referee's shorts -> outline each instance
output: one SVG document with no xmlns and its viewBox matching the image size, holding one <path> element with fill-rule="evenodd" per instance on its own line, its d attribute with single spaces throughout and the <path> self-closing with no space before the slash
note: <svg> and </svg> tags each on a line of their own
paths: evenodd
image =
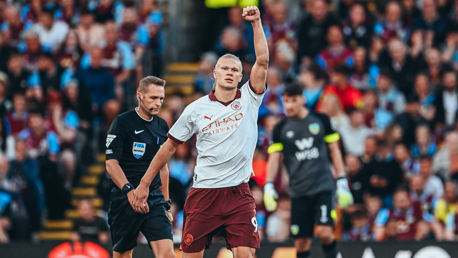
<svg viewBox="0 0 458 258">
<path fill-rule="evenodd" d="M 113 251 L 122 253 L 133 249 L 137 244 L 137 239 L 141 231 L 150 245 L 150 241 L 156 241 L 164 239 L 173 239 L 172 232 L 172 223 L 166 215 L 166 203 L 160 190 L 150 192 L 147 202 L 149 206 L 149 212 L 145 214 L 141 214 L 134 211 L 129 202 L 126 194 L 123 193 L 120 189 L 114 188 L 111 193 L 111 200 L 108 215 L 108 224 L 110 225 L 111 239 L 112 239 Z"/>
</svg>

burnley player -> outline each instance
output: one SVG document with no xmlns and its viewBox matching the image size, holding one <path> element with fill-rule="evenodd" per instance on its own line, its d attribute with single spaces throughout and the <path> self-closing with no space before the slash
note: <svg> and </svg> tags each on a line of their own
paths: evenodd
<svg viewBox="0 0 458 258">
<path fill-rule="evenodd" d="M 224 229 L 228 248 L 232 250 L 234 257 L 253 257 L 260 243 L 255 212 L 255 202 L 247 183 L 253 171 L 252 166 L 253 156 L 257 140 L 257 123 L 258 113 L 266 88 L 266 77 L 269 59 L 267 43 L 260 19 L 260 10 L 255 6 L 244 8 L 242 16 L 252 24 L 254 32 L 254 43 L 256 54 L 256 61 L 251 71 L 250 80 L 239 89 L 236 87 L 242 78 L 242 65 L 238 57 L 228 54 L 219 59 L 214 70 L 215 86 L 212 92 L 188 105 L 168 134 L 169 139 L 158 152 L 134 193 L 135 198 L 134 207 L 139 212 L 148 212 L 148 206 L 144 203 L 148 193 L 148 188 L 152 180 L 171 157 L 179 145 L 196 135 L 198 156 L 193 179 L 193 186 L 188 195 L 184 208 L 184 222 L 181 246 L 184 258 L 203 257 L 204 249 L 211 244 L 212 238 L 220 229 Z"/>
<path fill-rule="evenodd" d="M 336 258 L 338 253 L 333 232 L 335 214 L 334 205 L 335 176 L 337 180 L 337 194 L 340 207 L 344 208 L 351 204 L 353 200 L 349 189 L 344 170 L 344 166 L 340 149 L 338 143 L 340 136 L 332 129 L 328 116 L 310 111 L 305 107 L 306 101 L 303 95 L 303 88 L 299 85 L 294 84 L 286 86 L 282 94 L 282 100 L 288 116 L 279 122 L 273 130 L 273 143 L 268 149 L 269 156 L 264 197 L 265 207 L 270 211 L 275 210 L 276 206 L 275 196 L 277 195 L 272 181 L 276 178 L 282 156 L 290 178 L 290 193 L 292 198 L 291 213 L 291 234 L 294 239 L 298 258 L 309 258 L 311 241 L 314 231 L 314 224 L 317 224 L 315 231 L 320 240 L 325 258 Z M 334 176 L 330 168 L 329 156 L 331 157 L 334 168 Z"/>
<path fill-rule="evenodd" d="M 160 169 L 160 175 L 155 175 L 149 187 L 149 195 L 146 200 L 150 210 L 149 214 L 142 214 L 135 212 L 131 206 L 133 202 L 133 191 L 139 184 L 151 161 L 167 138 L 168 126 L 164 120 L 157 116 L 163 102 L 165 80 L 152 76 L 147 76 L 140 81 L 137 90 L 137 97 L 140 105 L 134 110 L 119 115 L 113 122 L 108 132 L 106 143 L 106 165 L 107 171 L 116 185 L 112 190 L 108 218 L 111 234 L 114 258 L 131 258 L 133 249 L 136 245 L 138 236 L 141 231 L 145 236 L 156 257 L 163 258 L 174 258 L 172 235 L 172 217 L 170 211 L 170 203 L 168 189 L 168 181 L 169 171 L 165 163 Z"/>
</svg>

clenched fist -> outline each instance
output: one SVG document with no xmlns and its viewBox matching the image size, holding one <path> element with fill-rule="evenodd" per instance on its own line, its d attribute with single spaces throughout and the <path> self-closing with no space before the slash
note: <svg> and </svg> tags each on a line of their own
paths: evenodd
<svg viewBox="0 0 458 258">
<path fill-rule="evenodd" d="M 246 20 L 252 22 L 254 22 L 260 20 L 260 12 L 257 6 L 249 6 L 245 8 L 244 8 L 242 13 L 242 17 Z"/>
</svg>

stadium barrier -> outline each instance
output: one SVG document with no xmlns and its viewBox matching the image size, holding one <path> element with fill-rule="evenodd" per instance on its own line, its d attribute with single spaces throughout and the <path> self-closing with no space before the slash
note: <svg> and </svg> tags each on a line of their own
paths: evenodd
<svg viewBox="0 0 458 258">
<path fill-rule="evenodd" d="M 344 242 L 338 243 L 342 258 L 458 258 L 458 242 L 440 242 L 428 241 L 426 242 Z M 0 244 L 0 257 L 5 258 L 48 258 L 51 251 L 61 243 L 46 242 L 40 244 L 20 243 L 4 244 Z M 262 244 L 261 249 L 256 252 L 256 258 L 295 258 L 295 252 L 291 242 L 284 244 Z M 214 243 L 205 253 L 204 258 L 232 258 L 231 252 L 226 249 L 224 244 L 219 243 Z M 140 245 L 135 249 L 133 257 L 138 258 L 149 258 L 154 257 L 151 251 L 147 245 Z M 313 258 L 323 258 L 320 244 L 316 242 L 312 246 Z M 176 257 L 181 258 L 181 252 L 178 250 L 179 246 L 175 245 Z M 103 245 L 103 247 L 111 253 L 109 245 Z M 81 255 L 75 255 L 73 257 L 87 258 Z M 62 258 L 73 258 L 71 255 Z M 86 256 L 89 258 L 99 258 L 95 257 Z"/>
</svg>

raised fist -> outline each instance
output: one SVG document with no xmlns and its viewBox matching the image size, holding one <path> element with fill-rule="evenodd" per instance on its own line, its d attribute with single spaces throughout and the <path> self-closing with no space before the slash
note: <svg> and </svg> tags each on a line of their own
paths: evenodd
<svg viewBox="0 0 458 258">
<path fill-rule="evenodd" d="M 260 12 L 257 6 L 247 6 L 247 7 L 243 9 L 242 16 L 245 20 L 252 22 L 256 21 L 260 19 Z"/>
</svg>

